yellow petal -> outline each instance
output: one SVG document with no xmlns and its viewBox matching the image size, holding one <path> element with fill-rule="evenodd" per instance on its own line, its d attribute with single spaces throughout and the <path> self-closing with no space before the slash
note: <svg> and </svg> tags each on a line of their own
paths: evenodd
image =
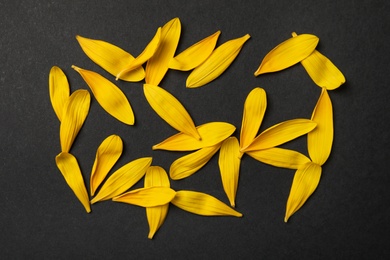
<svg viewBox="0 0 390 260">
<path fill-rule="evenodd" d="M 107 175 L 108 173 L 120 157 L 122 153 L 123 147 L 123 143 L 120 137 L 116 135 L 111 135 L 104 140 L 98 148 L 96 154 L 95 160 L 93 166 L 90 179 L 90 183 L 91 195 L 93 196 L 96 190 Z"/>
<path fill-rule="evenodd" d="M 185 85 L 189 88 L 193 88 L 200 87 L 210 82 L 222 74 L 229 66 L 234 60 L 239 53 L 245 42 L 251 37 L 248 33 L 242 37 L 235 39 L 229 41 L 223 44 L 214 50 L 208 58 L 199 66 L 194 69 L 188 77 Z"/>
<path fill-rule="evenodd" d="M 152 186 L 154 187 L 141 188 L 125 193 L 119 196 L 113 198 L 113 201 L 126 203 L 143 207 L 151 207 L 160 206 L 168 203 L 174 198 L 176 193 L 172 188 L 166 187 Z"/>
<path fill-rule="evenodd" d="M 291 188 L 286 208 L 285 222 L 287 222 L 290 217 L 297 211 L 301 208 L 306 201 L 315 190 L 317 187 L 320 180 L 321 173 L 322 169 L 318 164 L 312 163 L 308 163 L 296 171 Z"/>
<path fill-rule="evenodd" d="M 170 61 L 174 56 L 179 40 L 181 32 L 181 24 L 179 18 L 174 18 L 167 23 L 162 27 L 161 34 L 161 38 L 159 46 L 152 58 L 148 60 L 146 67 L 146 73 L 145 80 L 147 84 L 159 85 L 161 81 L 166 73 L 168 69 L 168 65 Z"/>
<path fill-rule="evenodd" d="M 69 152 L 70 149 L 88 114 L 90 105 L 90 93 L 86 90 L 75 90 L 68 99 L 64 106 L 64 109 L 60 126 L 60 140 L 62 152 Z"/>
<path fill-rule="evenodd" d="M 66 152 L 62 152 L 56 156 L 56 163 L 58 168 L 61 172 L 67 183 L 84 207 L 88 214 L 91 210 L 87 190 L 77 160 L 73 155 Z"/>
<path fill-rule="evenodd" d="M 135 120 L 133 111 L 129 102 L 123 92 L 114 84 L 99 74 L 95 72 L 87 70 L 82 69 L 73 65 L 72 67 L 79 73 L 90 88 L 96 99 L 105 111 L 120 121 L 124 123 L 129 125 L 133 125 Z"/>
<path fill-rule="evenodd" d="M 49 90 L 51 103 L 56 114 L 59 120 L 60 121 L 61 121 L 63 110 L 65 104 L 67 99 L 69 98 L 70 92 L 69 84 L 66 76 L 62 70 L 58 67 L 57 66 L 53 66 L 50 71 L 49 76 Z"/>
<path fill-rule="evenodd" d="M 168 176 L 166 172 L 162 167 L 158 166 L 150 166 L 147 170 L 145 176 L 144 187 L 150 187 L 157 186 L 170 187 L 170 184 Z"/>
<path fill-rule="evenodd" d="M 287 68 L 301 61 L 310 55 L 315 49 L 319 41 L 318 37 L 314 35 L 308 34 L 302 34 L 295 37 L 291 38 L 285 41 L 278 45 L 267 54 L 264 58 L 259 67 L 253 75 L 257 76 L 261 74 L 279 71 Z"/>
<path fill-rule="evenodd" d="M 193 138 L 200 139 L 200 136 L 191 117 L 179 100 L 175 98 L 172 94 L 160 87 L 148 84 L 144 84 L 144 93 L 147 100 L 150 105 L 157 114 L 170 125 L 177 130 L 193 137 Z"/>
<path fill-rule="evenodd" d="M 222 144 L 219 157 L 219 165 L 222 182 L 224 190 L 229 200 L 232 207 L 235 207 L 235 201 L 236 193 L 238 185 L 240 165 L 241 160 L 239 157 L 240 152 L 238 139 L 234 137 L 230 137 L 225 140 Z"/>
<path fill-rule="evenodd" d="M 186 211 L 196 214 L 206 216 L 229 216 L 242 217 L 242 214 L 229 207 L 229 206 L 212 196 L 204 193 L 192 191 L 182 190 L 176 192 L 176 196 L 174 198 L 171 203 L 180 208 Z"/>
<path fill-rule="evenodd" d="M 201 140 L 197 140 L 187 134 L 181 133 L 176 134 L 168 138 L 162 142 L 153 146 L 152 149 L 157 150 L 184 151 L 191 151 L 215 145 L 221 142 L 231 135 L 235 131 L 235 127 L 229 123 L 221 122 L 212 122 L 196 127 L 201 137 Z"/>
<path fill-rule="evenodd" d="M 270 148 L 268 149 L 253 151 L 245 152 L 250 156 L 255 159 L 264 163 L 278 167 L 285 168 L 293 169 L 297 169 L 303 165 L 310 162 L 310 159 L 304 155 L 298 152 L 291 150 L 279 148 Z"/>
<path fill-rule="evenodd" d="M 203 63 L 210 55 L 213 51 L 216 45 L 218 38 L 220 34 L 220 31 L 218 31 L 213 34 L 194 44 L 176 56 L 170 61 L 169 66 L 170 69 L 185 71 L 191 70 Z"/>
<path fill-rule="evenodd" d="M 200 150 L 184 156 L 176 160 L 171 164 L 170 169 L 170 176 L 173 180 L 177 180 L 185 178 L 193 174 L 203 167 L 221 147 L 221 143 L 218 144 L 200 149 Z"/>
<path fill-rule="evenodd" d="M 291 120 L 288 120 L 273 126 L 267 129 L 255 138 L 253 142 L 247 147 L 241 150 L 241 152 L 253 151 L 258 150 L 271 148 L 281 144 L 285 143 L 294 139 L 311 131 L 315 128 L 317 124 L 311 120 L 303 119 L 295 119 Z"/>
<path fill-rule="evenodd" d="M 105 182 L 101 188 L 99 192 L 91 201 L 92 204 L 96 203 L 96 202 L 110 199 L 119 195 L 126 191 L 130 188 L 136 183 L 144 176 L 147 169 L 151 164 L 153 158 L 149 157 L 140 158 L 130 162 L 123 166 L 111 175 Z"/>
<path fill-rule="evenodd" d="M 333 115 L 332 104 L 329 96 L 327 90 L 323 88 L 319 99 L 313 112 L 312 116 L 312 120 L 317 123 L 317 127 L 313 131 L 308 134 L 308 150 L 311 160 L 319 165 L 323 165 L 329 157 L 331 151 L 333 140 Z"/>
<path fill-rule="evenodd" d="M 107 42 L 86 38 L 79 36 L 75 36 L 85 54 L 93 61 L 114 76 L 117 76 L 124 68 L 132 63 L 134 59 L 132 55 L 120 48 Z M 145 71 L 141 66 L 131 71 L 122 75 L 120 79 L 127 81 L 134 82 L 141 81 L 145 76 Z"/>
</svg>

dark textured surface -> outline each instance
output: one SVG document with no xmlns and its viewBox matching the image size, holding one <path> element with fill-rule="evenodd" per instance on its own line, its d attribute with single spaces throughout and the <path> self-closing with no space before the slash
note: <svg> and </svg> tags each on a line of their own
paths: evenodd
<svg viewBox="0 0 390 260">
<path fill-rule="evenodd" d="M 256 258 L 265 259 L 350 259 L 354 258 L 381 259 L 389 257 L 389 173 L 387 169 L 389 140 L 388 71 L 389 62 L 388 45 L 390 27 L 388 1 L 262 1 L 202 1 L 62 1 L 0 1 L 0 141 L 0 256 L 4 259 L 18 258 L 41 259 L 74 258 L 112 259 L 116 258 L 145 259 L 234 259 Z M 53 159 L 59 152 L 59 123 L 50 104 L 48 88 L 48 73 L 53 65 L 60 66 L 68 77 L 72 90 L 88 88 L 79 75 L 69 67 L 73 64 L 98 72 L 112 80 L 111 76 L 86 57 L 75 39 L 76 35 L 105 40 L 138 56 L 158 28 L 174 17 L 179 17 L 182 24 L 182 34 L 178 52 L 218 30 L 222 32 L 218 44 L 248 33 L 252 36 L 230 68 L 215 81 L 199 89 L 185 89 L 186 72 L 169 71 L 160 85 L 175 95 L 187 108 L 197 125 L 212 121 L 226 121 L 238 127 L 235 136 L 239 136 L 244 99 L 252 88 L 261 85 L 267 92 L 268 106 L 261 130 L 281 121 L 298 117 L 309 118 L 320 93 L 300 64 L 282 72 L 254 77 L 254 73 L 265 54 L 277 44 L 290 37 L 291 32 L 316 34 L 320 39 L 318 49 L 335 63 L 347 78 L 347 83 L 330 94 L 334 109 L 335 136 L 332 155 L 324 166 L 319 187 L 303 208 L 294 215 L 287 224 L 283 222 L 285 207 L 294 171 L 267 166 L 247 156 L 243 157 L 237 197 L 237 210 L 244 214 L 244 218 L 222 217 L 200 217 L 171 206 L 166 220 L 152 241 L 147 239 L 148 227 L 144 208 L 107 201 L 92 205 L 92 214 L 87 214 L 66 184 Z M 143 96 L 142 83 L 116 82 L 128 98 L 135 112 L 136 126 L 126 126 L 105 113 L 93 97 L 87 120 L 72 148 L 72 153 L 77 157 L 89 189 L 89 176 L 97 147 L 106 136 L 116 133 L 124 140 L 125 150 L 115 169 L 129 161 L 144 156 L 153 156 L 153 165 L 160 165 L 168 171 L 171 163 L 184 153 L 152 151 L 150 147 L 176 132 L 153 112 Z M 173 189 L 188 189 L 206 192 L 228 203 L 221 184 L 217 160 L 215 156 L 206 167 L 188 179 L 170 182 Z M 284 146 L 306 153 L 306 138 L 301 138 Z M 135 186 L 142 187 L 142 181 Z"/>
</svg>

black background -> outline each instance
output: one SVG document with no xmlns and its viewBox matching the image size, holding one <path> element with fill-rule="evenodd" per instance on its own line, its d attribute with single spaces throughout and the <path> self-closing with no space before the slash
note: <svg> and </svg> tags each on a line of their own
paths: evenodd
<svg viewBox="0 0 390 260">
<path fill-rule="evenodd" d="M 389 173 L 386 168 L 389 158 L 388 104 L 389 88 L 389 1 L 205 1 L 0 1 L 0 141 L 0 256 L 8 258 L 121 258 L 140 259 L 204 258 L 319 259 L 389 258 Z M 235 61 L 223 75 L 208 85 L 198 89 L 185 89 L 185 81 L 188 73 L 170 70 L 160 85 L 175 95 L 185 106 L 197 125 L 213 121 L 225 121 L 237 126 L 235 136 L 239 137 L 244 99 L 256 85 L 267 91 L 268 106 L 261 130 L 282 121 L 294 118 L 309 118 L 321 91 L 309 78 L 302 66 L 297 65 L 281 72 L 254 77 L 253 73 L 267 52 L 290 36 L 291 32 L 316 34 L 320 39 L 318 50 L 330 58 L 345 75 L 348 83 L 329 93 L 333 103 L 335 135 L 332 153 L 325 165 L 319 186 L 307 203 L 286 223 L 282 222 L 294 171 L 265 165 L 247 156 L 243 156 L 236 205 L 236 209 L 244 214 L 243 218 L 197 216 L 171 206 L 166 221 L 152 240 L 147 239 L 148 227 L 144 208 L 109 201 L 93 204 L 91 214 L 87 214 L 56 168 L 54 158 L 60 152 L 59 137 L 59 123 L 50 104 L 47 76 L 53 64 L 61 67 L 67 75 L 72 90 L 89 89 L 79 75 L 70 68 L 72 64 L 98 72 L 113 81 L 113 77 L 92 62 L 82 51 L 75 39 L 76 35 L 108 41 L 137 56 L 151 39 L 158 27 L 175 17 L 180 17 L 182 32 L 177 53 L 194 43 L 218 30 L 222 32 L 217 45 L 249 33 L 251 37 Z M 71 150 L 78 160 L 88 187 L 90 173 L 97 147 L 109 134 L 119 134 L 124 141 L 125 151 L 113 170 L 136 158 L 152 155 L 154 164 L 169 170 L 170 163 L 186 153 L 154 151 L 150 147 L 176 132 L 153 112 L 143 95 L 142 82 L 130 83 L 119 81 L 118 85 L 128 97 L 136 117 L 136 126 L 126 126 L 107 114 L 93 97 L 88 117 Z M 217 155 L 201 171 L 183 181 L 170 181 L 175 190 L 186 189 L 206 192 L 228 203 L 221 184 Z M 306 138 L 302 137 L 283 146 L 307 154 Z M 135 187 L 143 187 L 142 179 Z"/>
</svg>

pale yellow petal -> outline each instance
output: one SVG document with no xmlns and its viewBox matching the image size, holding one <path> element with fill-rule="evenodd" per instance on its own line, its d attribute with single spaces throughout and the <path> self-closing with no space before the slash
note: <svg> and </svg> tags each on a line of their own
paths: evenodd
<svg viewBox="0 0 390 260">
<path fill-rule="evenodd" d="M 114 76 L 116 76 L 127 66 L 133 62 L 134 58 L 133 56 L 122 49 L 118 47 L 107 42 L 86 38 L 80 36 L 76 36 L 76 40 L 77 39 L 82 49 L 89 58 L 108 72 Z M 124 74 L 119 78 L 126 81 L 135 82 L 143 80 L 145 77 L 145 70 L 141 67 L 137 67 L 137 68 L 127 73 Z"/>
<path fill-rule="evenodd" d="M 165 121 L 170 125 L 177 130 L 195 138 L 200 140 L 200 136 L 191 117 L 179 100 L 167 91 L 160 87 L 148 84 L 144 84 L 144 93 L 147 100 L 150 105 L 157 114 Z"/>
<path fill-rule="evenodd" d="M 114 84 L 110 81 L 99 74 L 95 72 L 87 70 L 74 66 L 72 66 L 82 77 L 87 84 L 90 88 L 96 99 L 105 111 L 120 121 L 124 123 L 129 125 L 133 125 L 135 120 L 133 111 L 130 104 L 128 100 L 122 91 Z"/>
<path fill-rule="evenodd" d="M 313 112 L 312 116 L 312 120 L 317 123 L 317 127 L 313 131 L 308 134 L 308 150 L 311 160 L 319 165 L 323 165 L 329 157 L 332 147 L 334 130 L 333 129 L 333 112 L 331 100 L 326 89 L 323 88 L 319 99 Z"/>
<path fill-rule="evenodd" d="M 181 24 L 179 18 L 174 18 L 167 23 L 162 27 L 161 34 L 161 38 L 159 46 L 151 59 L 148 60 L 146 67 L 146 71 L 145 80 L 147 84 L 159 85 L 161 81 L 165 75 L 168 69 L 169 62 L 174 56 L 179 40 L 181 32 Z"/>
<path fill-rule="evenodd" d="M 112 174 L 105 182 L 98 193 L 91 201 L 92 204 L 96 203 L 96 202 L 110 199 L 119 195 L 126 191 L 130 188 L 136 183 L 144 176 L 147 169 L 151 164 L 153 158 L 149 157 L 144 157 L 132 161 L 123 166 Z"/>
<path fill-rule="evenodd" d="M 287 203 L 286 209 L 286 213 L 284 221 L 287 222 L 290 217 L 303 206 L 303 205 L 315 190 L 319 183 L 322 169 L 318 164 L 312 163 L 308 163 L 302 167 L 297 170 L 294 176 L 293 181 Z"/>
<path fill-rule="evenodd" d="M 60 121 L 61 121 L 62 115 L 66 101 L 69 98 L 70 92 L 69 84 L 66 76 L 62 70 L 58 67 L 57 66 L 53 66 L 50 71 L 49 76 L 49 91 L 51 103 L 54 110 L 59 120 Z"/>
<path fill-rule="evenodd" d="M 123 147 L 123 143 L 120 137 L 116 135 L 111 135 L 104 140 L 98 148 L 96 154 L 95 160 L 92 169 L 90 180 L 90 184 L 91 196 L 93 196 L 96 190 L 105 178 L 111 169 L 120 157 L 122 153 Z"/>
<path fill-rule="evenodd" d="M 84 182 L 83 177 L 76 158 L 71 154 L 66 152 L 62 152 L 56 156 L 56 163 L 58 168 L 61 172 L 67 183 L 84 207 L 88 214 L 91 210 L 87 190 Z"/>
<path fill-rule="evenodd" d="M 134 190 L 130 191 L 119 196 L 112 198 L 113 201 L 126 203 L 143 207 L 154 207 L 164 205 L 170 202 L 175 196 L 176 192 L 172 189 L 168 187 L 156 186 L 152 186 L 154 187 L 141 188 Z"/>
<path fill-rule="evenodd" d="M 277 167 L 293 169 L 297 169 L 303 165 L 310 162 L 310 159 L 304 155 L 298 152 L 292 150 L 280 148 L 271 148 L 267 149 L 254 151 L 245 152 L 250 156 L 255 159 L 261 162 Z"/>
<path fill-rule="evenodd" d="M 242 217 L 242 214 L 236 211 L 221 201 L 210 195 L 204 193 L 186 190 L 176 191 L 176 195 L 171 203 L 180 208 L 186 211 L 196 214 L 206 216 L 229 216 Z"/>
<path fill-rule="evenodd" d="M 229 41 L 216 48 L 206 60 L 199 66 L 194 69 L 188 77 L 185 85 L 189 88 L 194 88 L 203 86 L 208 83 L 220 76 L 229 66 L 232 63 L 239 53 L 245 42 L 251 37 L 248 33 L 242 37 L 235 39 Z"/>
<path fill-rule="evenodd" d="M 203 63 L 210 55 L 213 51 L 216 45 L 218 38 L 220 34 L 220 31 L 218 31 L 213 34 L 194 44 L 176 56 L 170 61 L 169 66 L 170 69 L 185 71 L 191 70 Z"/>
<path fill-rule="evenodd" d="M 224 190 L 229 200 L 232 207 L 235 207 L 235 200 L 239 177 L 240 166 L 241 160 L 239 157 L 240 152 L 239 143 L 236 137 L 230 137 L 225 140 L 222 144 L 219 157 L 219 165 L 222 182 Z"/>
</svg>

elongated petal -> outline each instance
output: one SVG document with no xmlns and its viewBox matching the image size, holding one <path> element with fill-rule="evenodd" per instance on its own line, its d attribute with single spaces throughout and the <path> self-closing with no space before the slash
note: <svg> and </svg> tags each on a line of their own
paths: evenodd
<svg viewBox="0 0 390 260">
<path fill-rule="evenodd" d="M 197 140 L 187 134 L 181 133 L 176 134 L 168 138 L 162 142 L 153 146 L 152 149 L 154 150 L 161 149 L 159 150 L 182 151 L 191 151 L 215 145 L 221 142 L 231 135 L 235 131 L 235 127 L 229 123 L 221 122 L 212 122 L 196 127 L 201 137 L 201 140 Z"/>
<path fill-rule="evenodd" d="M 66 101 L 69 98 L 70 92 L 69 84 L 66 76 L 62 70 L 58 67 L 57 66 L 53 66 L 50 71 L 49 76 L 49 91 L 51 103 L 54 110 L 59 120 L 60 121 L 61 121 L 62 115 Z"/>
<path fill-rule="evenodd" d="M 174 198 L 176 193 L 172 188 L 166 187 L 152 186 L 154 187 L 141 188 L 125 193 L 119 196 L 113 198 L 113 201 L 126 203 L 143 207 L 151 207 L 160 206 L 168 203 Z"/>
<path fill-rule="evenodd" d="M 283 168 L 297 169 L 307 163 L 311 162 L 309 158 L 302 154 L 298 152 L 292 150 L 280 148 L 271 148 L 267 149 L 247 152 L 248 155 L 257 160 L 270 165 Z"/>
<path fill-rule="evenodd" d="M 170 169 L 170 176 L 173 180 L 177 180 L 185 178 L 193 174 L 203 167 L 221 147 L 221 143 L 218 144 L 200 149 L 200 150 L 184 156 L 176 160 L 171 164 Z"/>
<path fill-rule="evenodd" d="M 255 138 L 258 132 L 264 116 L 267 104 L 266 93 L 262 88 L 257 87 L 251 91 L 248 95 L 244 104 L 244 109 L 241 129 L 240 138 L 240 147 L 241 149 L 248 146 Z"/>
<path fill-rule="evenodd" d="M 159 46 L 152 58 L 148 60 L 146 67 L 146 73 L 145 80 L 147 84 L 159 85 L 161 81 L 165 75 L 168 69 L 169 62 L 174 56 L 179 40 L 181 32 L 181 24 L 179 18 L 174 18 L 167 23 L 162 27 L 161 34 L 161 38 Z"/>
<path fill-rule="evenodd" d="M 287 202 L 285 220 L 283 221 L 287 222 L 290 217 L 297 211 L 301 208 L 306 201 L 315 190 L 317 187 L 320 180 L 322 168 L 318 164 L 312 163 L 308 163 L 302 167 L 297 170 L 294 177 L 290 192 Z"/>
<path fill-rule="evenodd" d="M 81 203 L 82 203 L 88 214 L 91 210 L 87 190 L 84 182 L 83 177 L 76 158 L 71 154 L 66 152 L 62 152 L 56 156 L 56 163 L 58 168 L 61 172 L 67 183 Z"/>
<path fill-rule="evenodd" d="M 61 122 L 60 127 L 60 140 L 62 152 L 69 152 L 70 149 L 87 116 L 89 111 L 90 103 L 90 93 L 86 90 L 76 90 L 70 96 L 65 104 Z"/>
<path fill-rule="evenodd" d="M 93 196 L 96 190 L 107 175 L 108 173 L 120 157 L 122 153 L 123 147 L 123 143 L 120 137 L 116 135 L 111 135 L 105 139 L 97 149 L 96 155 L 91 174 L 90 181 L 91 196 Z"/>
<path fill-rule="evenodd" d="M 194 69 L 188 77 L 185 85 L 189 88 L 193 88 L 200 87 L 210 82 L 215 79 L 223 73 L 235 59 L 239 53 L 245 42 L 250 38 L 249 34 L 243 35 L 243 37 L 231 40 L 223 44 L 214 50 L 210 56 L 201 65 Z"/>
<path fill-rule="evenodd" d="M 291 120 L 288 120 L 273 126 L 267 129 L 255 138 L 255 140 L 247 147 L 241 150 L 243 152 L 252 151 L 271 148 L 287 142 L 292 140 L 311 131 L 316 127 L 317 123 L 310 120 L 304 119 L 295 119 Z"/>
<path fill-rule="evenodd" d="M 257 76 L 261 74 L 279 71 L 287 68 L 301 61 L 310 55 L 315 49 L 319 41 L 318 37 L 314 35 L 308 34 L 302 34 L 295 37 L 291 38 L 285 41 L 278 45 L 267 54 L 264 58 L 259 67 L 253 75 Z"/>
<path fill-rule="evenodd" d="M 123 166 L 111 175 L 105 182 L 101 188 L 99 192 L 91 201 L 92 204 L 96 203 L 96 202 L 110 199 L 119 195 L 126 191 L 130 188 L 136 183 L 144 176 L 147 169 L 150 165 L 152 161 L 151 157 L 143 157 L 130 162 Z"/>
<path fill-rule="evenodd" d="M 191 70 L 203 63 L 210 55 L 213 51 L 216 45 L 218 38 L 220 34 L 220 31 L 218 31 L 213 34 L 194 44 L 176 56 L 170 61 L 169 66 L 170 69 L 185 71 Z"/>
<path fill-rule="evenodd" d="M 133 56 L 122 49 L 114 45 L 104 41 L 86 38 L 79 36 L 75 36 L 85 54 L 93 61 L 115 77 L 128 65 L 133 62 L 134 58 Z M 131 71 L 122 75 L 120 79 L 127 81 L 134 82 L 141 81 L 145 76 L 145 71 L 141 66 Z"/>
<path fill-rule="evenodd" d="M 180 208 L 186 211 L 196 214 L 206 216 L 229 216 L 242 217 L 242 214 L 229 207 L 229 206 L 212 196 L 204 193 L 186 190 L 176 191 L 176 197 L 170 202 Z"/>
<path fill-rule="evenodd" d="M 334 130 L 333 129 L 333 112 L 331 100 L 326 89 L 323 88 L 319 99 L 313 112 L 312 116 L 312 120 L 317 123 L 317 127 L 313 131 L 308 134 L 308 150 L 311 160 L 319 165 L 323 165 L 329 157 L 332 147 Z"/>
<path fill-rule="evenodd" d="M 234 137 L 230 137 L 224 141 L 221 147 L 219 158 L 219 165 L 222 182 L 224 190 L 229 200 L 232 207 L 235 207 L 235 200 L 239 177 L 239 173 L 241 160 L 239 157 L 240 152 L 238 139 Z"/>
<path fill-rule="evenodd" d="M 96 99 L 105 111 L 120 121 L 124 123 L 129 125 L 133 125 L 135 120 L 133 111 L 129 102 L 123 92 L 114 84 L 99 74 L 92 71 L 82 69 L 76 66 L 72 66 L 82 77 L 87 84 L 90 88 Z"/>
<path fill-rule="evenodd" d="M 180 101 L 167 91 L 160 87 L 148 84 L 144 84 L 144 93 L 147 100 L 150 105 L 157 114 L 165 121 L 170 125 L 177 130 L 195 138 L 200 140 L 200 136 L 191 117 Z"/>
</svg>

